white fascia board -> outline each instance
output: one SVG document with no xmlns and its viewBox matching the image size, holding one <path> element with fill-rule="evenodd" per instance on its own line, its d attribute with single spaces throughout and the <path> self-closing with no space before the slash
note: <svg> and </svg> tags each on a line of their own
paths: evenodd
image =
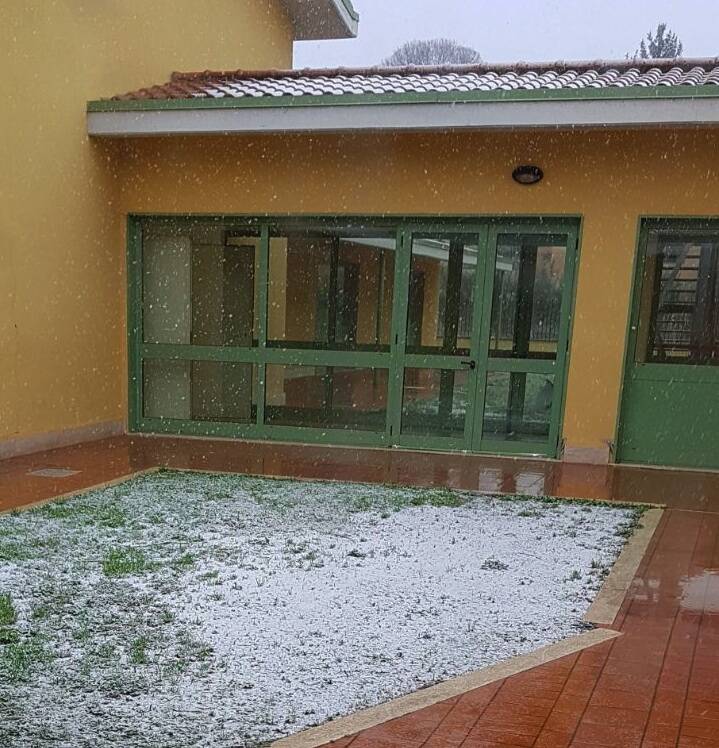
<svg viewBox="0 0 719 748">
<path fill-rule="evenodd" d="M 719 125 L 719 97 L 669 99 L 540 101 L 386 104 L 318 106 L 212 108 L 95 112 L 87 112 L 88 132 L 91 136 L 115 137 L 306 132 L 406 131 L 563 128 L 605 128 Z"/>
</svg>

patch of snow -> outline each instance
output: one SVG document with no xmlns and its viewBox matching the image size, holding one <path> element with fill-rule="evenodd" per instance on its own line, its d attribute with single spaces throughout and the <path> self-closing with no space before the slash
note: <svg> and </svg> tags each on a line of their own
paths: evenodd
<svg viewBox="0 0 719 748">
<path fill-rule="evenodd" d="M 487 497 L 433 490 L 161 472 L 67 501 L 0 518 L 0 594 L 10 594 L 18 615 L 19 644 L 0 646 L 0 745 L 16 748 L 68 748 L 83 745 L 130 748 L 259 746 L 293 732 L 563 639 L 585 627 L 580 620 L 625 541 L 621 530 L 637 519 L 634 509 Z M 16 662 L 19 651 L 27 651 L 26 664 Z M 121 567 L 127 558 L 139 567 Z"/>
</svg>

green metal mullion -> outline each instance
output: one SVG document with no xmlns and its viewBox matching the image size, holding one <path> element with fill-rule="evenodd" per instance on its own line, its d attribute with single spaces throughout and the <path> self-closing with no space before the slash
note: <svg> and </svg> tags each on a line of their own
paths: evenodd
<svg viewBox="0 0 719 748">
<path fill-rule="evenodd" d="M 495 219 L 491 221 L 497 229 L 497 233 L 509 237 L 512 245 L 521 248 L 521 246 L 546 246 L 553 243 L 558 244 L 562 243 L 566 240 L 567 232 L 567 226 L 566 219 L 562 221 L 554 218 L 548 219 L 546 224 L 542 223 L 542 217 L 538 216 L 533 221 L 529 219 L 517 220 Z"/>
<path fill-rule="evenodd" d="M 573 314 L 572 303 L 574 298 L 575 274 L 578 249 L 578 233 L 575 227 L 568 227 L 567 231 L 563 290 L 560 317 L 560 333 L 558 339 L 558 343 L 553 390 L 554 394 L 550 416 L 550 426 L 548 440 L 551 455 L 556 456 L 559 448 L 561 424 L 563 420 L 563 409 L 565 401 L 565 392 L 567 377 L 567 365 Z"/>
<path fill-rule="evenodd" d="M 639 316 L 641 305 L 642 293 L 647 262 L 647 251 L 651 229 L 647 223 L 643 223 L 640 228 L 634 272 L 634 282 L 632 286 L 632 298 L 629 316 L 629 326 L 627 340 L 627 367 L 633 373 L 643 368 L 646 364 L 639 365 L 636 358 L 637 346 L 637 340 L 639 333 Z"/>
<path fill-rule="evenodd" d="M 140 219 L 129 215 L 127 223 L 127 276 L 128 280 L 127 313 L 128 377 L 128 427 L 131 432 L 139 429 L 142 415 L 142 364 L 141 349 L 143 334 L 143 314 L 142 305 L 143 301 L 142 278 L 142 229 Z"/>
<path fill-rule="evenodd" d="M 439 354 L 406 354 L 404 356 L 404 366 L 409 367 L 437 369 L 442 369 L 454 371 L 461 371 L 466 369 L 466 365 L 461 362 L 469 360 L 469 357 L 451 356 Z"/>
<path fill-rule="evenodd" d="M 387 442 L 386 432 L 346 429 L 338 429 L 319 427 L 267 426 L 263 429 L 263 436 L 268 439 L 298 443 L 339 444 L 362 446 L 386 446 Z"/>
<path fill-rule="evenodd" d="M 404 373 L 406 362 L 406 346 L 411 260 L 411 235 L 406 227 L 399 227 L 397 234 L 397 249 L 395 253 L 395 269 L 393 299 L 393 312 L 391 334 L 391 365 L 388 398 L 387 421 L 387 435 L 391 444 L 399 444 L 401 431 L 402 404 Z"/>
<path fill-rule="evenodd" d="M 483 420 L 487 381 L 489 366 L 492 361 L 489 356 L 492 304 L 496 259 L 496 250 L 498 231 L 497 226 L 486 226 L 480 238 L 480 252 L 477 269 L 478 277 L 475 289 L 475 315 L 479 315 L 475 322 L 476 329 L 472 347 L 476 354 L 477 366 L 473 412 L 467 436 L 473 450 L 479 450 L 482 442 Z"/>
<path fill-rule="evenodd" d="M 224 346 L 206 346 L 175 344 L 143 344 L 140 350 L 142 359 L 158 359 L 181 360 L 256 363 L 260 361 L 261 354 L 258 348 L 243 348 Z"/>
<path fill-rule="evenodd" d="M 480 451 L 484 453 L 516 455 L 539 456 L 543 456 L 554 457 L 553 448 L 545 441 L 502 440 L 484 439 L 481 442 L 481 447 Z"/>
<path fill-rule="evenodd" d="M 335 429 L 319 429 L 292 427 L 269 426 L 261 429 L 253 424 L 243 424 L 155 418 L 149 418 L 138 421 L 138 429 L 144 432 L 165 434 L 201 436 L 232 439 L 269 440 L 281 442 L 325 444 L 329 443 L 341 445 L 371 447 L 386 447 L 389 443 L 385 434 L 376 432 Z M 496 441 L 487 441 L 483 446 L 483 451 L 489 453 L 502 453 L 516 455 L 547 456 L 547 444 L 542 442 L 518 441 L 514 442 Z M 411 449 L 427 449 L 441 451 L 458 451 L 464 449 L 462 440 L 425 437 L 404 436 L 402 448 Z"/>
<path fill-rule="evenodd" d="M 260 359 L 257 364 L 258 377 L 257 382 L 256 423 L 258 429 L 262 432 L 265 428 L 265 413 L 267 380 L 267 359 L 266 355 L 267 349 L 269 308 L 269 257 L 270 231 L 268 223 L 263 223 L 260 232 L 260 245 L 258 291 L 258 342 Z"/>
<path fill-rule="evenodd" d="M 269 285 L 269 225 L 265 223 L 261 225 L 260 234 L 260 246 L 258 282 L 258 345 L 261 350 L 267 348 L 268 321 Z"/>
<path fill-rule="evenodd" d="M 143 418 L 139 423 L 139 429 L 143 432 L 227 438 L 240 438 L 253 439 L 262 438 L 263 435 L 256 425 L 230 422 L 216 422 L 161 418 Z"/>
<path fill-rule="evenodd" d="M 614 434 L 614 459 L 620 462 L 623 431 L 623 413 L 631 390 L 630 381 L 642 367 L 638 367 L 635 362 L 637 337 L 639 332 L 638 321 L 640 304 L 641 288 L 645 265 L 645 250 L 650 227 L 657 224 L 650 219 L 644 219 L 640 217 L 636 232 L 630 305 L 626 321 L 625 340 L 625 347 L 622 376 L 617 404 L 618 409 Z"/>
<path fill-rule="evenodd" d="M 466 445 L 463 438 L 419 435 L 403 434 L 400 447 L 404 449 L 428 450 L 447 451 L 462 451 L 466 450 Z"/>
<path fill-rule="evenodd" d="M 332 346 L 336 344 L 337 334 L 338 295 L 339 257 L 339 237 L 335 236 L 332 240 L 330 250 L 329 275 L 329 294 L 327 300 L 327 343 Z M 324 391 L 323 402 L 325 413 L 329 414 L 333 407 L 334 383 L 334 367 L 327 366 L 323 378 L 323 385 Z"/>
<path fill-rule="evenodd" d="M 492 357 L 487 360 L 486 367 L 489 372 L 522 373 L 531 373 L 555 375 L 558 370 L 558 365 L 554 360 L 544 359 L 527 359 L 496 357 Z"/>
<path fill-rule="evenodd" d="M 366 368 L 390 368 L 391 356 L 389 352 L 382 353 L 353 351 L 316 350 L 302 349 L 266 348 L 259 354 L 266 363 L 273 364 L 282 364 L 331 367 Z"/>
</svg>

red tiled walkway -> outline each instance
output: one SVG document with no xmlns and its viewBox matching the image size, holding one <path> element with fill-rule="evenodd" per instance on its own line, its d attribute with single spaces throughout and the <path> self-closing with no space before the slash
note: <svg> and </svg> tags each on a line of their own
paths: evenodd
<svg viewBox="0 0 719 748">
<path fill-rule="evenodd" d="M 672 508 L 719 512 L 719 472 L 676 471 L 620 466 L 575 465 L 552 461 L 462 454 L 429 453 L 393 450 L 376 450 L 250 442 L 133 436 L 108 439 L 0 461 L 0 511 L 118 478 L 154 466 L 228 471 L 279 476 L 421 485 L 442 485 L 454 488 L 489 492 L 588 498 L 612 501 L 641 501 L 665 503 Z M 79 470 L 78 475 L 60 479 L 39 478 L 28 475 L 28 471 L 38 467 L 61 467 Z"/>
<path fill-rule="evenodd" d="M 260 474 L 449 486 L 477 490 L 665 503 L 668 507 L 613 627 L 624 636 L 331 744 L 356 748 L 502 748 L 521 747 L 719 748 L 719 474 L 620 467 L 576 466 L 553 462 L 481 457 L 177 439 L 124 437 L 0 462 L 0 510 L 26 504 L 158 465 L 170 467 L 236 471 Z M 27 476 L 29 470 L 38 467 L 66 467 L 81 471 L 63 480 Z"/>
<path fill-rule="evenodd" d="M 393 746 L 400 748 L 482 748 L 591 746 L 661 748 L 706 748 L 719 745 L 719 514 L 671 510 L 665 516 L 614 626 L 624 632 L 622 637 L 575 654 L 372 729 L 331 745 L 358 748 Z"/>
</svg>

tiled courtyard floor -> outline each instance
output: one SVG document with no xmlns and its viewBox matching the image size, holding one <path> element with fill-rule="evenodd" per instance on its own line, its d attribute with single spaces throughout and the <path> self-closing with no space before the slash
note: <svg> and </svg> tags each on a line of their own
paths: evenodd
<svg viewBox="0 0 719 748">
<path fill-rule="evenodd" d="M 489 748 L 565 746 L 627 748 L 719 748 L 719 473 L 570 465 L 553 462 L 470 456 L 143 437 L 121 437 L 0 461 L 0 511 L 32 503 L 157 466 L 234 471 L 243 473 L 444 486 L 476 490 L 660 503 L 668 507 L 613 627 L 624 636 L 333 743 L 356 748 Z M 27 475 L 37 468 L 64 468 L 79 471 L 69 477 L 53 478 Z"/>
</svg>

